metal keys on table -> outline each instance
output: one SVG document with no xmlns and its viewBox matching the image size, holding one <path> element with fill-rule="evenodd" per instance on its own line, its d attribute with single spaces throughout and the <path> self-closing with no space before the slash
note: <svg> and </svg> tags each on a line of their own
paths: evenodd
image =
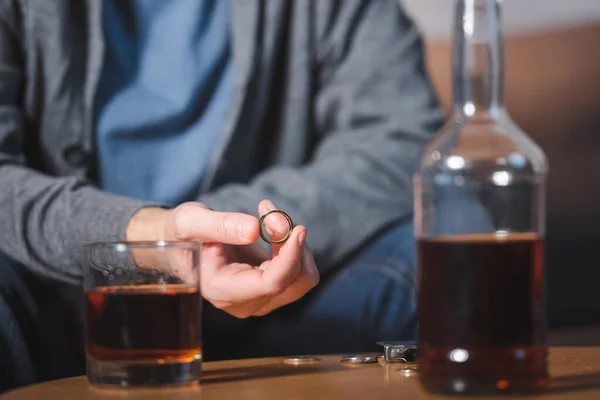
<svg viewBox="0 0 600 400">
<path fill-rule="evenodd" d="M 379 342 L 376 344 L 383 346 L 383 354 L 353 355 L 348 355 L 342 356 L 340 362 L 347 364 L 370 364 L 379 363 L 383 365 L 399 363 L 409 364 L 416 366 L 418 351 L 418 345 L 414 342 L 410 341 L 408 342 Z M 288 357 L 284 359 L 284 363 L 296 365 L 305 364 L 313 364 L 319 362 L 319 358 L 311 356 L 297 356 L 293 357 Z"/>
<path fill-rule="evenodd" d="M 384 381 L 410 378 L 419 370 L 417 362 L 418 346 L 415 342 L 378 342 L 378 345 L 383 346 L 383 354 L 351 355 L 346 355 L 341 357 L 340 362 L 349 366 L 358 366 L 366 364 L 373 364 L 378 363 L 384 367 Z M 297 365 L 317 364 L 321 359 L 311 356 L 296 356 L 283 359 L 284 364 Z"/>
<path fill-rule="evenodd" d="M 402 342 L 379 342 L 376 344 L 383 346 L 384 349 L 383 354 L 383 360 L 387 363 L 416 363 L 418 354 L 418 346 L 416 342 L 408 341 Z"/>
<path fill-rule="evenodd" d="M 383 365 L 397 363 L 411 364 L 410 369 L 415 371 L 418 352 L 418 345 L 414 342 L 379 342 L 376 344 L 383 346 L 383 355 L 356 355 L 344 356 L 340 359 L 342 363 L 353 364 L 364 364 L 379 363 Z"/>
</svg>

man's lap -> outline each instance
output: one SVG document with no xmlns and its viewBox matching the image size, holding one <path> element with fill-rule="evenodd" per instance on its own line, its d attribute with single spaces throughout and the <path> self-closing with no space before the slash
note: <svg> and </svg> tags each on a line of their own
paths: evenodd
<svg viewBox="0 0 600 400">
<path fill-rule="evenodd" d="M 2 255 L 0 255 L 0 269 L 2 272 L 2 283 L 0 301 L 0 391 L 11 388 L 14 385 L 20 385 L 30 383 L 35 381 L 35 373 L 26 343 L 25 337 L 15 314 L 15 309 L 8 300 L 11 296 L 7 293 L 7 281 L 11 286 L 19 288 L 22 282 L 9 265 Z"/>
<path fill-rule="evenodd" d="M 68 330 L 65 310 L 58 297 L 56 288 L 36 278 L 0 253 L 0 391 L 40 381 L 75 375 L 82 373 L 82 361 L 75 348 L 77 346 L 69 340 L 72 336 Z"/>
<path fill-rule="evenodd" d="M 417 325 L 416 316 L 414 266 L 414 245 L 412 223 L 407 222 L 397 225 L 375 238 L 335 274 L 321 281 L 320 285 L 302 299 L 261 318 L 252 318 L 246 321 L 228 321 L 228 317 L 221 315 L 210 306 L 206 308 L 205 353 L 207 359 L 289 355 L 370 351 L 381 350 L 375 343 L 382 340 L 406 340 L 415 338 Z M 223 322 L 232 324 L 224 329 L 220 326 Z"/>
</svg>

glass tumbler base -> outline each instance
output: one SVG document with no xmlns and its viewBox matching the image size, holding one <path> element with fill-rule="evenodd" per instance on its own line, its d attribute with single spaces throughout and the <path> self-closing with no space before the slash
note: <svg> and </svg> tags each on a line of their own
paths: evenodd
<svg viewBox="0 0 600 400">
<path fill-rule="evenodd" d="M 129 388 L 134 387 L 154 387 L 194 385 L 200 383 L 202 360 L 200 354 L 198 357 L 191 360 L 167 362 L 160 360 L 131 361 L 127 360 L 97 360 L 90 357 L 87 358 L 87 376 L 90 383 L 95 386 L 100 387 L 104 386 Z"/>
</svg>

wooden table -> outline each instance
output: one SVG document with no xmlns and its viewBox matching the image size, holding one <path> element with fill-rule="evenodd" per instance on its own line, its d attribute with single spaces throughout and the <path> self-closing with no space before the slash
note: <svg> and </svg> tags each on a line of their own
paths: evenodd
<svg viewBox="0 0 600 400">
<path fill-rule="evenodd" d="M 50 382 L 16 390 L 3 396 L 3 400 L 71 400 L 142 399 L 197 400 L 258 399 L 262 400 L 277 399 L 329 399 L 394 399 L 413 400 L 440 399 L 421 393 L 416 376 L 405 376 L 398 371 L 398 364 L 384 366 L 374 364 L 350 367 L 339 362 L 340 356 L 323 356 L 318 364 L 310 365 L 288 365 L 283 363 L 281 358 L 261 359 L 205 363 L 204 368 L 204 378 L 201 387 L 189 389 L 172 389 L 98 390 L 89 386 L 85 377 L 78 377 Z M 561 347 L 550 350 L 550 372 L 552 377 L 549 392 L 538 398 L 545 399 L 600 399 L 600 347 Z"/>
</svg>

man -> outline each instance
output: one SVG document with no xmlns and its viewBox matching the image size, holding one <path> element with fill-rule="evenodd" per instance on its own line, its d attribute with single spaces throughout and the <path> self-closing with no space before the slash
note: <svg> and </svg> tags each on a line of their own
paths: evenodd
<svg viewBox="0 0 600 400">
<path fill-rule="evenodd" d="M 0 0 L 0 249 L 8 258 L 2 263 L 1 332 L 1 382 L 5 387 L 82 372 L 81 353 L 71 345 L 73 313 L 79 295 L 83 244 L 106 240 L 195 240 L 207 243 L 202 259 L 202 291 L 206 301 L 204 346 L 206 359 L 377 349 L 376 340 L 410 339 L 415 333 L 413 269 L 411 177 L 422 149 L 443 118 L 424 70 L 420 36 L 395 0 L 228 0 Z M 286 257 L 270 256 L 258 243 L 258 215 L 277 207 L 287 212 L 298 226 L 286 244 Z M 230 262 L 245 262 L 251 273 L 243 276 L 232 273 Z M 317 283 L 320 273 L 321 285 L 295 303 Z"/>
</svg>

